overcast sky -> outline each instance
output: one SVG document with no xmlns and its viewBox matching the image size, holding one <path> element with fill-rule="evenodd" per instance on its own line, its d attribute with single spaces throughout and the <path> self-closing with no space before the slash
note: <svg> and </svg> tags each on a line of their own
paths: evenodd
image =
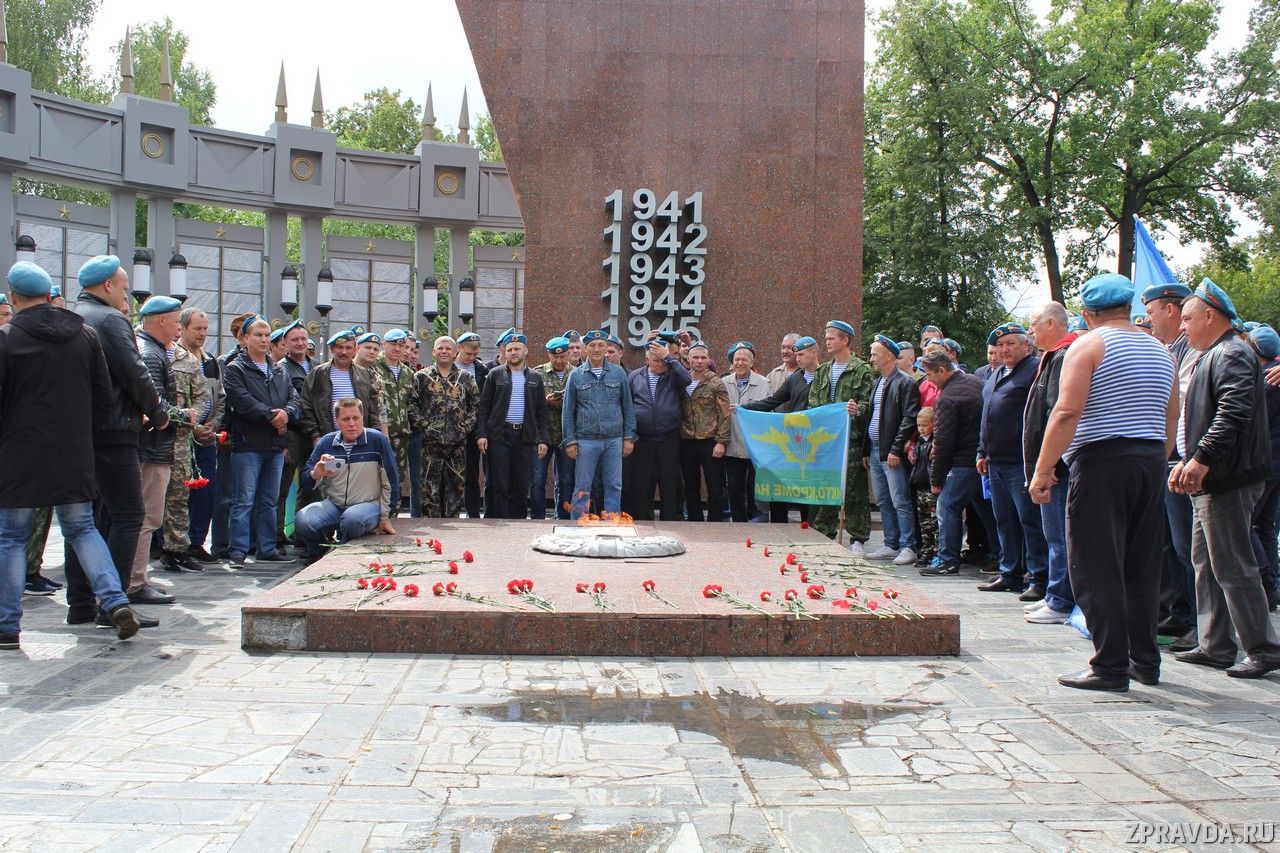
<svg viewBox="0 0 1280 853">
<path fill-rule="evenodd" d="M 457 127 L 463 89 L 467 88 L 472 117 L 488 111 L 454 0 L 365 0 L 356 4 L 271 2 L 267 0 L 220 0 L 214 3 L 156 3 L 152 0 L 103 0 L 85 47 L 90 65 L 105 73 L 112 62 L 111 50 L 127 28 L 167 13 L 191 39 L 187 59 L 210 71 L 218 89 L 213 121 L 221 128 L 263 134 L 273 117 L 277 77 L 283 60 L 287 79 L 290 121 L 308 123 L 315 73 L 320 70 L 325 107 L 330 110 L 360 100 L 365 92 L 385 86 L 421 103 L 431 82 L 438 127 Z M 1218 49 L 1240 44 L 1254 0 L 1224 0 Z M 1179 245 L 1173 237 L 1157 235 L 1157 243 L 1175 268 L 1197 262 L 1204 249 L 1199 244 Z M 1005 297 L 1012 310 L 1023 313 L 1048 295 L 1044 282 L 1032 282 Z M 868 21 L 893 0 L 866 0 Z M 867 61 L 874 61 L 874 33 L 868 23 Z M 1257 227 L 1242 220 L 1240 233 L 1251 234 Z M 1048 8 L 1049 0 L 1032 0 L 1041 12 Z"/>
</svg>

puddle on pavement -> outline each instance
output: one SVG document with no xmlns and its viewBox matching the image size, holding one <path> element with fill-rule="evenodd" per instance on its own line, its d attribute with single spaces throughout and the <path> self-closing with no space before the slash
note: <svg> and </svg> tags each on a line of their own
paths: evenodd
<svg viewBox="0 0 1280 853">
<path fill-rule="evenodd" d="M 480 823 L 464 830 L 444 829 L 429 835 L 406 839 L 405 849 L 442 850 L 458 853 L 465 849 L 483 849 L 498 853 L 528 853 L 532 851 L 546 851 L 550 853 L 594 853 L 605 849 L 613 853 L 641 853 L 664 849 L 675 838 L 676 826 L 632 824 L 591 831 L 550 820 L 520 820 L 487 826 Z"/>
<path fill-rule="evenodd" d="M 483 715 L 495 721 L 567 725 L 638 723 L 671 725 L 679 730 L 698 732 L 715 737 L 738 757 L 776 761 L 800 767 L 818 778 L 844 774 L 834 746 L 859 741 L 862 730 L 900 714 L 925 712 L 931 705 L 898 702 L 880 703 L 783 703 L 733 692 L 701 693 L 688 696 L 645 699 L 592 696 L 559 696 L 541 691 L 525 691 L 502 703 L 469 708 L 468 713 Z"/>
</svg>

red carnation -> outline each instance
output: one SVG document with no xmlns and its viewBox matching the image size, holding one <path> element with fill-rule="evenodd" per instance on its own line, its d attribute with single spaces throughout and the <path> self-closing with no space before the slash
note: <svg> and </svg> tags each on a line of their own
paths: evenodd
<svg viewBox="0 0 1280 853">
<path fill-rule="evenodd" d="M 380 562 L 375 561 L 368 564 L 368 569 L 375 572 L 379 570 L 381 566 Z"/>
<path fill-rule="evenodd" d="M 434 543 L 434 547 L 433 549 L 438 556 L 442 553 L 442 544 L 438 540 Z"/>
<path fill-rule="evenodd" d="M 845 590 L 845 598 L 857 598 L 859 595 L 859 590 L 855 587 L 850 587 Z"/>
<path fill-rule="evenodd" d="M 646 580 L 642 582 L 642 589 L 647 592 L 653 592 L 656 588 L 656 583 L 652 580 Z"/>
<path fill-rule="evenodd" d="M 850 609 L 850 602 L 846 599 L 833 599 L 832 602 L 833 607 L 848 610 Z"/>
<path fill-rule="evenodd" d="M 387 574 L 393 574 L 395 570 L 394 566 L 389 564 L 383 564 L 383 571 Z"/>
<path fill-rule="evenodd" d="M 387 589 L 394 590 L 397 588 L 397 581 L 393 578 L 383 578 L 384 585 Z"/>
<path fill-rule="evenodd" d="M 468 550 L 464 551 L 462 555 L 464 562 L 469 563 L 474 562 L 474 555 Z"/>
<path fill-rule="evenodd" d="M 746 547 L 751 548 L 752 546 L 752 541 L 750 537 L 749 536 L 746 540 Z"/>
<path fill-rule="evenodd" d="M 422 547 L 424 541 L 419 537 L 414 537 L 415 547 Z"/>
<path fill-rule="evenodd" d="M 824 597 L 825 591 L 825 587 L 822 585 L 812 585 L 807 588 L 806 592 L 809 598 L 814 599 L 820 599 Z"/>
<path fill-rule="evenodd" d="M 520 581 L 513 579 L 508 582 L 507 587 L 509 594 L 516 595 L 520 594 Z"/>
<path fill-rule="evenodd" d="M 808 521 L 801 520 L 799 524 L 800 529 L 804 530 L 805 529 L 809 529 L 810 525 Z"/>
<path fill-rule="evenodd" d="M 456 562 L 451 560 L 448 564 L 448 573 L 457 575 L 459 572 L 459 568 Z"/>
<path fill-rule="evenodd" d="M 369 583 L 367 579 L 362 577 L 357 580 L 357 587 L 361 589 L 365 589 L 369 587 Z"/>
<path fill-rule="evenodd" d="M 797 562 L 797 558 L 795 554 L 789 552 L 786 556 L 786 562 L 790 565 L 796 565 Z"/>
<path fill-rule="evenodd" d="M 808 583 L 809 579 L 809 573 L 802 571 L 799 574 L 799 579 L 801 583 Z"/>
<path fill-rule="evenodd" d="M 891 588 L 886 588 L 883 592 L 883 596 L 888 599 L 895 599 L 898 597 L 899 593 L 895 590 Z"/>
<path fill-rule="evenodd" d="M 784 563 L 779 565 L 779 570 L 780 574 L 787 574 L 787 565 Z"/>
<path fill-rule="evenodd" d="M 788 601 L 792 601 L 796 600 L 799 596 L 798 592 L 793 589 L 787 589 L 784 593 L 784 599 Z"/>
<path fill-rule="evenodd" d="M 437 582 L 432 586 L 432 591 L 435 596 L 441 596 L 445 595 L 445 584 Z"/>
<path fill-rule="evenodd" d="M 217 441 L 219 445 L 224 445 L 228 442 L 229 438 L 228 432 L 225 429 L 217 434 Z"/>
<path fill-rule="evenodd" d="M 589 590 L 589 584 L 584 582 L 580 582 L 576 584 L 575 589 L 577 593 L 587 593 Z"/>
<path fill-rule="evenodd" d="M 415 597 L 419 595 L 419 587 L 414 583 L 404 585 L 403 592 L 406 597 Z"/>
<path fill-rule="evenodd" d="M 766 546 L 763 550 L 763 555 L 767 557 L 770 556 L 770 552 L 768 547 Z"/>
<path fill-rule="evenodd" d="M 453 582 L 449 582 L 445 587 L 445 591 L 451 594 L 457 590 L 457 584 Z"/>
<path fill-rule="evenodd" d="M 715 584 L 707 584 L 703 590 L 703 596 L 706 598 L 716 598 L 723 590 L 722 586 Z"/>
<path fill-rule="evenodd" d="M 868 609 L 874 611 L 878 609 L 878 602 L 873 599 L 867 602 Z"/>
<path fill-rule="evenodd" d="M 534 582 L 530 579 L 523 579 L 521 582 L 521 588 L 522 592 L 528 593 L 533 591 L 534 586 Z"/>
<path fill-rule="evenodd" d="M 605 592 L 606 588 L 606 584 L 603 582 L 596 582 L 592 588 L 592 593 L 601 593 Z"/>
<path fill-rule="evenodd" d="M 762 591 L 760 594 L 760 601 L 765 602 L 772 600 L 772 593 L 769 591 Z"/>
</svg>

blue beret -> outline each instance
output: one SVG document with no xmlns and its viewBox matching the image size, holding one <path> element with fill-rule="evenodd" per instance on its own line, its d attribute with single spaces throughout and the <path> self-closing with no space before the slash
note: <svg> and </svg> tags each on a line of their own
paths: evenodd
<svg viewBox="0 0 1280 853">
<path fill-rule="evenodd" d="M 547 341 L 545 345 L 546 351 L 552 355 L 567 353 L 570 345 L 569 338 L 562 336 L 557 336 Z"/>
<path fill-rule="evenodd" d="M 331 347 L 338 343 L 345 341 L 350 341 L 355 339 L 356 335 L 353 329 L 344 329 L 334 333 L 327 341 L 326 345 Z"/>
<path fill-rule="evenodd" d="M 795 342 L 794 348 L 797 352 L 816 346 L 816 339 L 811 336 L 803 336 Z"/>
<path fill-rule="evenodd" d="M 146 317 L 160 315 L 180 311 L 182 307 L 182 302 L 170 296 L 155 295 L 148 298 L 143 304 L 139 311 L 139 317 Z"/>
<path fill-rule="evenodd" d="M 826 323 L 826 328 L 836 329 L 836 330 L 853 337 L 855 334 L 853 327 L 849 323 L 839 320 L 832 320 Z"/>
<path fill-rule="evenodd" d="M 516 334 L 516 330 L 514 327 L 510 327 L 499 336 L 496 341 L 496 345 L 500 347 L 503 346 L 510 341 L 512 337 Z"/>
<path fill-rule="evenodd" d="M 582 340 L 583 336 L 575 330 L 567 330 L 560 335 L 571 342 L 575 340 Z"/>
<path fill-rule="evenodd" d="M 1231 321 L 1231 328 L 1238 333 L 1243 334 L 1247 332 L 1242 321 L 1236 318 Z"/>
<path fill-rule="evenodd" d="M 926 340 L 924 345 L 927 347 L 931 345 L 939 345 L 947 348 L 947 342 L 944 338 L 934 337 Z"/>
<path fill-rule="evenodd" d="M 265 317 L 255 314 L 248 314 L 244 319 L 240 328 L 240 335 L 244 336 L 254 324 L 259 323 L 269 324 Z"/>
<path fill-rule="evenodd" d="M 1006 322 L 994 328 L 989 334 L 986 341 L 988 346 L 994 346 L 999 339 L 1008 334 L 1026 334 L 1025 328 L 1016 322 Z"/>
<path fill-rule="evenodd" d="M 296 328 L 304 328 L 301 320 L 294 320 L 289 323 L 278 330 L 283 337 Z"/>
<path fill-rule="evenodd" d="M 51 298 L 56 298 L 63 297 L 63 289 L 61 285 L 55 284 L 51 286 L 50 294 Z"/>
<path fill-rule="evenodd" d="M 602 330 L 597 329 L 588 331 L 588 332 L 581 336 L 581 342 L 585 344 L 590 343 L 596 340 L 603 340 L 608 341 L 611 337 Z M 558 339 L 568 340 L 568 336 L 565 335 Z"/>
<path fill-rule="evenodd" d="M 362 344 L 371 342 L 377 344 L 382 344 L 382 337 L 375 333 L 369 332 L 362 334 L 356 338 L 356 344 Z"/>
<path fill-rule="evenodd" d="M 905 341 L 898 341 L 897 344 L 899 348 L 899 351 L 903 350 L 910 349 L 914 350 L 915 346 L 913 342 L 903 340 Z"/>
<path fill-rule="evenodd" d="M 608 337 L 608 343 L 616 346 L 620 349 L 624 348 L 621 338 L 616 335 L 610 334 Z"/>
<path fill-rule="evenodd" d="M 9 304 L 9 301 L 7 295 L 3 293 L 0 293 L 0 305 Z"/>
<path fill-rule="evenodd" d="M 727 357 L 731 359 L 738 350 L 743 349 L 750 351 L 754 354 L 754 347 L 749 341 L 736 341 L 728 348 Z"/>
<path fill-rule="evenodd" d="M 1090 310 L 1104 310 L 1131 304 L 1136 289 L 1130 279 L 1117 273 L 1106 273 L 1093 276 L 1082 286 L 1080 294 L 1083 306 Z"/>
<path fill-rule="evenodd" d="M 878 342 L 896 357 L 901 354 L 901 350 L 897 342 L 882 334 L 877 334 L 874 338 L 874 342 Z"/>
<path fill-rule="evenodd" d="M 1245 332 L 1251 332 L 1256 329 L 1263 324 L 1256 321 L 1246 321 L 1242 324 Z"/>
<path fill-rule="evenodd" d="M 1070 316 L 1067 326 L 1069 332 L 1074 332 L 1087 331 L 1087 325 L 1082 316 Z"/>
<path fill-rule="evenodd" d="M 941 329 L 936 325 L 932 324 L 928 324 L 923 326 L 921 332 L 921 336 L 923 336 L 927 333 L 931 332 L 935 332 L 941 335 Z"/>
<path fill-rule="evenodd" d="M 1144 305 L 1153 300 L 1168 299 L 1181 301 L 1192 294 L 1191 290 L 1183 284 L 1175 282 L 1176 283 L 1159 284 L 1153 285 L 1145 289 L 1141 296 L 1141 301 Z"/>
<path fill-rule="evenodd" d="M 1154 328 L 1151 319 L 1145 314 L 1135 314 L 1132 318 L 1132 322 L 1136 326 L 1148 329 Z"/>
<path fill-rule="evenodd" d="M 1190 298 L 1196 298 L 1201 300 L 1233 321 L 1239 317 L 1234 305 L 1228 295 L 1206 276 Z"/>
<path fill-rule="evenodd" d="M 503 346 L 512 343 L 528 344 L 528 339 L 526 335 L 518 332 L 514 332 L 508 336 L 506 340 L 502 345 Z"/>
<path fill-rule="evenodd" d="M 455 342 L 459 345 L 467 344 L 471 343 L 480 344 L 481 340 L 479 335 L 473 332 L 465 332 L 457 337 Z"/>
<path fill-rule="evenodd" d="M 705 342 L 699 339 L 693 342 L 688 346 L 690 351 L 695 348 L 701 348 L 709 351 L 709 345 Z M 732 350 L 731 352 L 729 358 L 733 357 L 732 356 Z"/>
<path fill-rule="evenodd" d="M 12 266 L 7 275 L 7 280 L 11 291 L 19 295 L 29 297 L 36 297 L 50 293 L 52 286 L 51 278 L 45 270 L 36 264 L 28 261 L 19 261 Z"/>
<path fill-rule="evenodd" d="M 313 352 L 316 348 L 316 344 L 315 340 L 308 337 L 308 348 L 307 346 L 309 352 Z"/>
<path fill-rule="evenodd" d="M 1264 358 L 1274 359 L 1280 355 L 1280 336 L 1270 325 L 1260 324 L 1249 333 L 1249 339 Z"/>
<path fill-rule="evenodd" d="M 112 277 L 121 266 L 120 259 L 114 255 L 98 255 L 87 261 L 80 267 L 77 277 L 78 282 L 81 287 L 89 287 L 98 285 Z"/>
<path fill-rule="evenodd" d="M 273 343 L 276 343 L 284 337 L 286 333 L 286 327 L 282 327 L 273 331 L 268 339 Z"/>
<path fill-rule="evenodd" d="M 406 330 L 398 328 L 394 328 L 388 330 L 383 336 L 383 341 L 387 343 L 391 343 L 403 340 L 410 336 Z"/>
<path fill-rule="evenodd" d="M 956 340 L 949 338 L 944 338 L 943 343 L 947 348 L 952 350 L 958 357 L 963 355 L 963 350 L 960 344 Z"/>
</svg>

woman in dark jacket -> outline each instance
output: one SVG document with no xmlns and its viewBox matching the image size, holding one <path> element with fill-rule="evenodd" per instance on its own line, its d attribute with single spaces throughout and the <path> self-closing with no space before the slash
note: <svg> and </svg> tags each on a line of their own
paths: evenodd
<svg viewBox="0 0 1280 853">
<path fill-rule="evenodd" d="M 276 547 L 276 503 L 282 471 L 287 427 L 300 419 L 300 400 L 283 367 L 269 361 L 270 327 L 265 318 L 253 317 L 245 321 L 239 335 L 240 353 L 228 363 L 224 374 L 227 408 L 232 415 L 230 431 L 232 468 L 235 482 L 230 521 L 230 562 L 242 566 L 249 547 L 251 518 L 257 528 L 257 561 L 289 561 Z"/>
</svg>

